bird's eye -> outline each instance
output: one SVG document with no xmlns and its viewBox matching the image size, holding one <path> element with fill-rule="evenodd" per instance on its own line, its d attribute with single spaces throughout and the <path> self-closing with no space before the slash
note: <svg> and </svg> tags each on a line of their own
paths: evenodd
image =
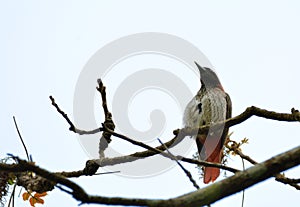
<svg viewBox="0 0 300 207">
<path fill-rule="evenodd" d="M 199 103 L 197 106 L 199 113 L 199 115 L 202 111 L 202 103 Z"/>
</svg>

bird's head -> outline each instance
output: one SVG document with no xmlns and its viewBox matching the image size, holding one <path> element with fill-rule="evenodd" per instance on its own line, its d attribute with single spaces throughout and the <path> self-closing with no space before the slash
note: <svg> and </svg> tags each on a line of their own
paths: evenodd
<svg viewBox="0 0 300 207">
<path fill-rule="evenodd" d="M 201 67 L 196 61 L 195 63 L 198 68 L 200 72 L 200 79 L 202 86 L 204 86 L 206 88 L 219 88 L 224 91 L 224 90 L 218 77 L 215 72 L 211 69 L 206 67 Z"/>
</svg>

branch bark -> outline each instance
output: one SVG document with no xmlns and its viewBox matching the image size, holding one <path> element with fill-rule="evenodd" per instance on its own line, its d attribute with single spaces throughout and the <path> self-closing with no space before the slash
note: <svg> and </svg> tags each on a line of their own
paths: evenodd
<svg viewBox="0 0 300 207">
<path fill-rule="evenodd" d="M 173 205 L 166 205 L 169 206 L 187 206 L 185 207 L 202 206 L 207 205 L 247 188 L 275 175 L 276 174 L 296 166 L 300 164 L 300 146 L 295 148 L 284 153 L 282 153 L 270 159 L 256 165 L 244 171 L 239 172 L 232 176 L 195 192 L 191 193 L 178 197 L 173 200 Z"/>
<path fill-rule="evenodd" d="M 275 175 L 283 171 L 291 168 L 300 164 L 300 146 L 297 147 L 256 165 L 244 171 L 236 173 L 236 174 L 223 180 L 210 185 L 207 187 L 181 196 L 166 200 L 130 198 L 110 197 L 96 196 L 88 195 L 80 186 L 64 177 L 48 171 L 18 158 L 18 164 L 8 164 L 0 163 L 0 170 L 11 172 L 22 172 L 31 171 L 51 181 L 71 189 L 71 191 L 64 190 L 71 194 L 74 198 L 83 203 L 91 203 L 100 204 L 141 206 L 158 207 L 179 207 L 183 206 L 187 207 L 202 206 L 207 205 L 247 188 Z"/>
<path fill-rule="evenodd" d="M 244 154 L 239 148 L 239 144 L 234 141 L 230 140 L 230 142 L 233 144 L 229 145 L 228 142 L 225 144 L 228 149 L 238 155 L 243 159 L 248 161 L 250 163 L 254 165 L 258 164 L 258 162 L 257 162 L 249 156 Z M 284 184 L 287 184 L 293 187 L 298 190 L 300 190 L 300 185 L 298 185 L 299 182 L 297 181 L 300 181 L 299 179 L 293 179 L 285 177 L 285 175 L 283 174 L 276 174 L 275 176 L 275 180 Z"/>
</svg>

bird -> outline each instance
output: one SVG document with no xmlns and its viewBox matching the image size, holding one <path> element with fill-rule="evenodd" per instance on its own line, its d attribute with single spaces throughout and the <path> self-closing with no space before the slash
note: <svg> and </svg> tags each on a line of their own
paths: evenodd
<svg viewBox="0 0 300 207">
<path fill-rule="evenodd" d="M 184 112 L 183 121 L 185 127 L 197 128 L 205 125 L 209 125 L 218 122 L 231 118 L 232 114 L 232 105 L 230 97 L 225 91 L 218 77 L 214 71 L 207 67 L 201 67 L 196 61 L 195 63 L 200 73 L 200 81 L 201 85 L 200 89 L 197 93 L 187 105 Z M 229 130 L 224 123 L 223 127 L 216 129 L 210 128 L 207 133 L 196 134 L 190 137 L 195 138 L 200 160 L 215 163 L 221 163 L 223 155 L 223 149 Z M 213 167 L 204 167 L 204 171 L 203 182 L 206 184 L 213 182 L 220 176 L 220 169 Z"/>
</svg>

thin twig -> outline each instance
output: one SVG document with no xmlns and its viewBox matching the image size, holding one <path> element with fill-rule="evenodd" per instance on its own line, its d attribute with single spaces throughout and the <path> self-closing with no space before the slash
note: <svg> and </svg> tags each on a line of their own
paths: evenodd
<svg viewBox="0 0 300 207">
<path fill-rule="evenodd" d="M 84 135 L 95 134 L 100 132 L 99 128 L 98 128 L 91 130 L 88 131 L 79 129 L 75 127 L 75 126 L 69 118 L 67 114 L 62 110 L 60 108 L 55 101 L 56 100 L 52 97 L 54 96 L 49 96 L 50 100 L 51 100 L 51 104 L 56 108 L 57 112 L 63 116 L 63 117 L 68 123 L 70 125 L 69 130 L 80 135 Z"/>
<path fill-rule="evenodd" d="M 104 113 L 105 117 L 109 116 L 108 115 L 108 113 L 110 113 L 107 106 L 106 93 L 106 88 L 103 83 L 101 79 L 99 79 L 97 80 L 98 86 L 97 88 L 96 86 L 96 88 L 101 95 L 102 101 L 102 106 Z"/>
<path fill-rule="evenodd" d="M 293 179 L 285 177 L 286 181 L 290 183 L 300 183 L 300 179 Z"/>
<path fill-rule="evenodd" d="M 13 116 L 13 120 L 17 131 L 18 133 L 18 135 L 21 141 L 26 154 L 27 158 L 28 161 L 32 161 L 30 158 L 27 148 L 22 137 L 20 132 L 16 121 L 15 116 Z"/>
<path fill-rule="evenodd" d="M 160 144 L 164 145 L 165 148 L 168 153 L 172 156 L 175 161 L 184 172 L 189 179 L 190 181 L 197 190 L 201 188 L 197 185 L 197 184 L 195 180 L 193 178 L 191 174 L 188 170 L 184 168 L 182 164 L 177 160 L 176 156 L 173 155 L 169 150 L 167 146 L 165 146 L 163 142 L 158 138 L 158 140 L 160 143 Z"/>
<path fill-rule="evenodd" d="M 300 185 L 296 183 L 299 183 L 299 179 L 293 179 L 285 177 L 285 175 L 283 174 L 277 174 L 275 178 L 275 180 L 281 182 L 285 184 L 287 184 L 293 187 L 298 190 L 300 190 Z"/>
<path fill-rule="evenodd" d="M 112 171 L 110 172 L 105 172 L 99 173 L 95 173 L 95 175 L 102 175 L 113 174 L 122 172 L 120 171 Z"/>
<path fill-rule="evenodd" d="M 56 103 L 54 98 L 51 96 L 49 96 L 50 100 L 51 100 L 51 104 L 55 107 L 59 114 L 60 113 L 68 123 L 70 125 L 69 130 L 75 132 L 76 134 L 76 129 L 74 125 L 70 119 L 69 119 L 67 114 L 59 108 L 59 107 Z"/>
<path fill-rule="evenodd" d="M 245 189 L 243 189 L 242 194 L 242 203 L 241 207 L 245 206 L 244 205 L 245 191 Z M 242 161 L 243 171 L 245 171 L 245 165 L 244 160 L 245 159 L 241 158 Z"/>
<path fill-rule="evenodd" d="M 179 159 L 177 160 L 181 160 L 181 161 L 193 164 L 201 165 L 207 167 L 214 167 L 218 168 L 234 173 L 240 172 L 240 170 L 230 167 L 226 166 L 222 164 L 215 163 L 203 161 L 192 159 L 180 156 L 175 156 Z"/>
<path fill-rule="evenodd" d="M 126 136 L 115 132 L 108 128 L 103 124 L 102 123 L 102 128 L 99 129 L 102 130 L 105 132 L 107 132 L 116 137 L 121 138 L 121 139 L 131 143 L 132 144 L 142 147 L 146 149 L 151 150 L 155 152 L 160 154 L 165 155 L 168 157 L 170 156 L 166 153 L 156 148 L 154 148 L 142 142 L 137 141 Z"/>
<path fill-rule="evenodd" d="M 13 189 L 10 196 L 8 204 L 8 206 L 12 205 L 12 207 L 14 207 L 14 204 L 15 192 L 17 184 L 15 183 L 13 187 Z"/>
</svg>

